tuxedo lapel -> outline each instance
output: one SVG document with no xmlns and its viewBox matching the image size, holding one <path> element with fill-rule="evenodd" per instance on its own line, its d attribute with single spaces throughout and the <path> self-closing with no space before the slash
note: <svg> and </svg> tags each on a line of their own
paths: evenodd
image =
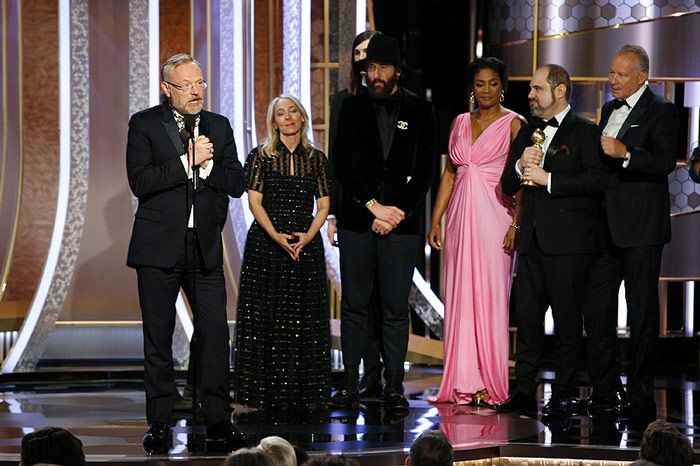
<svg viewBox="0 0 700 466">
<path fill-rule="evenodd" d="M 204 112 L 202 112 L 200 118 L 199 126 L 198 131 L 199 129 L 199 135 L 210 136 L 210 123 Z"/>
<path fill-rule="evenodd" d="M 173 115 L 169 108 L 165 105 L 162 105 L 161 107 L 163 114 L 162 124 L 172 143 L 174 147 L 178 154 L 183 154 L 185 151 L 185 147 L 181 139 L 178 127 Z"/>
<path fill-rule="evenodd" d="M 637 120 L 647 109 L 652 96 L 651 90 L 647 87 L 635 106 L 630 112 L 620 129 L 616 137 L 618 140 L 622 140 L 632 124 L 636 122 Z"/>
<path fill-rule="evenodd" d="M 406 99 L 402 97 L 401 101 L 396 126 L 394 129 L 393 134 L 392 143 L 387 158 L 387 162 L 396 157 L 401 157 L 405 155 L 401 149 L 406 145 L 404 141 L 409 132 L 413 130 L 410 126 L 410 110 L 407 108 Z"/>
<path fill-rule="evenodd" d="M 555 157 L 561 148 L 563 142 L 568 140 L 568 137 L 575 127 L 574 123 L 575 119 L 575 115 L 573 109 L 570 109 L 561 123 L 552 140 L 548 147 L 545 159 L 545 171 L 552 161 L 552 157 Z"/>
<path fill-rule="evenodd" d="M 601 114 L 601 120 L 600 118 L 599 129 L 604 130 L 608 122 L 608 121 L 613 109 L 611 102 L 607 102 L 609 103 L 604 104 Z"/>
</svg>

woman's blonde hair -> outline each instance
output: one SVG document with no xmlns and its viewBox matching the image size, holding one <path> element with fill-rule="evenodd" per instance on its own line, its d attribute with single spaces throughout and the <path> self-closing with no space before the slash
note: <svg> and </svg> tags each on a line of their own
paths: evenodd
<svg viewBox="0 0 700 466">
<path fill-rule="evenodd" d="M 300 132 L 300 144 L 310 155 L 314 148 L 308 139 L 307 133 L 308 129 L 309 121 L 308 115 L 305 109 L 299 100 L 291 95 L 283 94 L 274 98 L 270 103 L 267 110 L 266 122 L 267 130 L 267 136 L 262 146 L 262 152 L 266 155 L 273 157 L 277 155 L 277 146 L 280 141 L 280 137 L 279 130 L 274 125 L 274 114 L 276 104 L 282 100 L 286 99 L 292 101 L 301 113 L 303 118 L 302 125 Z"/>
<path fill-rule="evenodd" d="M 275 464 L 275 466 L 297 466 L 296 455 L 293 446 L 285 439 L 278 436 L 269 436 L 262 439 L 258 447 L 270 457 Z"/>
</svg>

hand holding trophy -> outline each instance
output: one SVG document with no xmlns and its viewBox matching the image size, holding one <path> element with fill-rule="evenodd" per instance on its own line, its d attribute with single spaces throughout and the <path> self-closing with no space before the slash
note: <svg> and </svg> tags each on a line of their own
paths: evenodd
<svg viewBox="0 0 700 466">
<path fill-rule="evenodd" d="M 543 130 L 538 128 L 534 132 L 531 137 L 535 148 L 542 150 L 542 145 L 546 138 L 545 134 Z M 534 181 L 525 179 L 520 182 L 521 186 L 530 187 L 536 187 L 538 186 Z"/>
</svg>

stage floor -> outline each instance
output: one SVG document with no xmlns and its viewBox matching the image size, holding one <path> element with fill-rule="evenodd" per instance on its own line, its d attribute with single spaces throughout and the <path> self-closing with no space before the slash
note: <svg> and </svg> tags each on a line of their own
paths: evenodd
<svg viewBox="0 0 700 466">
<path fill-rule="evenodd" d="M 380 402 L 367 402 L 355 410 L 329 410 L 313 417 L 303 413 L 290 417 L 273 416 L 236 409 L 235 415 L 238 427 L 248 434 L 252 446 L 265 435 L 279 435 L 304 448 L 311 454 L 322 452 L 342 453 L 355 457 L 361 464 L 384 465 L 402 464 L 411 443 L 423 430 L 441 428 L 453 442 L 458 460 L 505 457 L 575 458 L 579 459 L 629 461 L 636 459 L 642 432 L 648 420 L 616 419 L 595 419 L 585 416 L 551 422 L 539 416 L 535 419 L 509 414 L 498 414 L 487 408 L 428 403 L 426 399 L 439 384 L 441 370 L 415 366 L 407 373 L 405 388 L 410 397 L 410 413 L 403 419 L 387 414 Z M 17 464 L 23 434 L 45 426 L 60 426 L 69 429 L 82 440 L 88 461 L 126 464 L 162 461 L 165 457 L 150 457 L 142 451 L 141 442 L 145 429 L 145 399 L 141 386 L 142 374 L 136 368 L 113 370 L 83 368 L 68 371 L 44 370 L 31 374 L 17 375 L 7 374 L 0 376 L 0 464 Z M 657 416 L 674 424 L 695 443 L 700 430 L 694 402 L 700 392 L 700 385 L 681 376 L 657 378 Z M 189 415 L 183 412 L 183 418 L 174 429 L 176 441 L 167 458 L 179 462 L 220 464 L 223 456 L 192 452 L 188 445 L 193 430 L 185 419 Z M 540 387 L 540 407 L 548 397 L 551 373 L 542 372 L 544 382 Z M 581 387 L 581 396 L 587 395 L 588 387 Z"/>
</svg>

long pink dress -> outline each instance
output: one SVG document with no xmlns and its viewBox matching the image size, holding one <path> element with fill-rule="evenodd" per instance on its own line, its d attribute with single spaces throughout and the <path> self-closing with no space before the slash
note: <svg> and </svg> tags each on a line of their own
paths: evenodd
<svg viewBox="0 0 700 466">
<path fill-rule="evenodd" d="M 449 157 L 458 170 L 447 211 L 444 251 L 445 316 L 444 321 L 444 372 L 439 392 L 431 401 L 462 403 L 469 402 L 473 393 L 486 388 L 494 403 L 503 402 L 508 397 L 508 316 L 512 258 L 502 247 L 503 238 L 512 220 L 513 199 L 503 196 L 500 187 L 500 178 L 508 155 L 511 122 L 518 114 L 511 112 L 492 123 L 479 137 L 473 145 L 470 113 L 458 116 L 449 138 Z"/>
</svg>

